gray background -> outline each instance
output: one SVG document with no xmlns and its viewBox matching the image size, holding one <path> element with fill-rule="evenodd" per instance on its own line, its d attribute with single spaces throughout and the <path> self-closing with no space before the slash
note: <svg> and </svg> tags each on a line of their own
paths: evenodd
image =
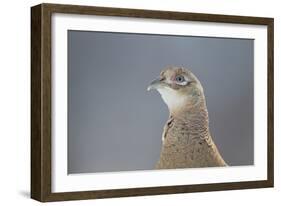
<svg viewBox="0 0 281 206">
<path fill-rule="evenodd" d="M 253 40 L 245 39 L 210 38 L 201 37 L 150 35 L 76 31 L 68 31 L 68 173 L 123 171 L 153 169 L 159 157 L 161 146 L 161 138 L 163 127 L 168 117 L 168 110 L 157 92 L 146 92 L 147 85 L 159 74 L 161 69 L 169 65 L 188 67 L 200 80 L 204 88 L 209 113 L 211 134 L 223 157 L 229 165 L 248 165 L 253 164 L 253 148 L 254 144 L 253 129 Z"/>
</svg>

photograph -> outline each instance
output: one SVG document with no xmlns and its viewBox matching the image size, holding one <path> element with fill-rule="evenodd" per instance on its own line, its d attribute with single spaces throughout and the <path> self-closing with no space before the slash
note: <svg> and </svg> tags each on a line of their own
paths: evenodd
<svg viewBox="0 0 281 206">
<path fill-rule="evenodd" d="M 273 40 L 274 18 L 245 16 L 123 8 L 56 4 L 39 4 L 31 8 L 31 197 L 42 202 L 120 197 L 184 193 L 273 187 L 274 173 L 273 110 Z"/>
<path fill-rule="evenodd" d="M 68 165 L 68 173 L 116 172 L 121 171 L 210 167 L 254 165 L 254 133 L 253 129 L 254 113 L 254 49 L 254 39 L 217 38 L 189 36 L 121 33 L 68 30 L 68 37 Z"/>
</svg>

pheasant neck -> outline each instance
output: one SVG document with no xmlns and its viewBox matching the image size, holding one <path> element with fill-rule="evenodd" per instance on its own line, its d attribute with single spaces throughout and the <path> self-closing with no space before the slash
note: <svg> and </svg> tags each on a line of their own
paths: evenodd
<svg viewBox="0 0 281 206">
<path fill-rule="evenodd" d="M 188 129 L 188 133 L 195 135 L 204 136 L 209 134 L 209 121 L 208 112 L 206 106 L 205 99 L 202 98 L 201 100 L 197 102 L 197 104 L 190 106 L 192 105 L 187 105 L 180 110 L 176 111 L 170 112 L 170 116 L 178 121 L 182 122 Z"/>
</svg>

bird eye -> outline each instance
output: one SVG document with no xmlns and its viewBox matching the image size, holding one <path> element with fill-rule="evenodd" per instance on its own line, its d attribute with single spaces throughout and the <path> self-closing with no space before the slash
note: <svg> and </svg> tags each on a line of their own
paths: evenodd
<svg viewBox="0 0 281 206">
<path fill-rule="evenodd" d="M 180 75 L 176 77 L 175 80 L 180 83 L 184 82 L 185 80 L 183 76 Z"/>
</svg>

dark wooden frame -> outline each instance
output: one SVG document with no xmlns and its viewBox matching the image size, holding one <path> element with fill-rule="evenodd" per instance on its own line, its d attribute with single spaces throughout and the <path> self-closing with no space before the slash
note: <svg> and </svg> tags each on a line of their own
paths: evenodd
<svg viewBox="0 0 281 206">
<path fill-rule="evenodd" d="M 273 69 L 274 19 L 268 18 L 206 14 L 144 10 L 97 7 L 69 5 L 47 4 L 41 4 L 31 8 L 31 197 L 42 202 L 52 201 L 73 200 L 99 198 L 166 194 L 225 190 L 257 188 L 273 187 L 274 181 L 274 140 L 273 136 L 274 132 L 274 86 L 273 77 L 274 73 Z M 118 16 L 125 17 L 149 18 L 178 20 L 232 23 L 262 25 L 266 25 L 268 34 L 268 99 L 268 130 L 267 134 L 268 144 L 267 153 L 268 157 L 267 170 L 267 180 L 209 184 L 157 187 L 109 190 L 89 191 L 74 192 L 52 193 L 51 188 L 51 118 L 51 20 L 51 15 L 54 13 L 62 13 L 86 15 Z"/>
</svg>

